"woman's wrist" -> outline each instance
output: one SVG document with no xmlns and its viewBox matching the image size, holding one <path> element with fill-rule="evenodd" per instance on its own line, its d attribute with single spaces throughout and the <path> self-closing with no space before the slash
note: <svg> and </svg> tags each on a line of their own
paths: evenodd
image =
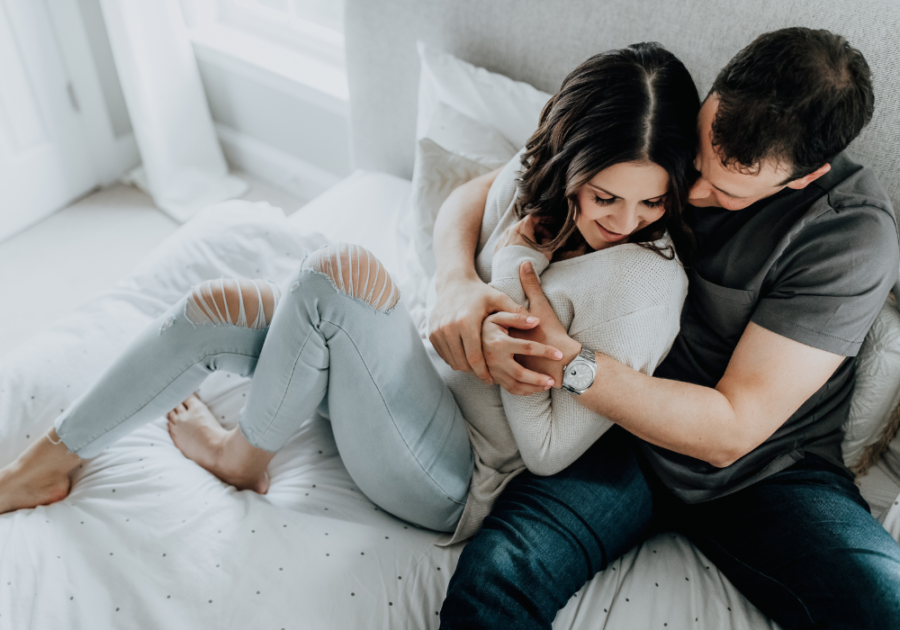
<svg viewBox="0 0 900 630">
<path fill-rule="evenodd" d="M 570 337 L 566 336 L 566 338 L 553 346 L 562 351 L 563 357 L 557 362 L 558 367 L 553 374 L 549 374 L 554 381 L 553 388 L 561 388 L 565 367 L 569 365 L 582 351 L 583 345 Z"/>
<path fill-rule="evenodd" d="M 570 337 L 567 337 L 561 348 L 557 348 L 563 353 L 563 357 L 562 361 L 564 365 L 568 365 L 572 361 L 580 354 L 583 348 L 583 344 Z"/>
</svg>

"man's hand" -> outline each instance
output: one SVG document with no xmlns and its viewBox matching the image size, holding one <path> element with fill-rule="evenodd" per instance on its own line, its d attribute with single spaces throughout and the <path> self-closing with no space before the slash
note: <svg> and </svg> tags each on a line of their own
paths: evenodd
<svg viewBox="0 0 900 630">
<path fill-rule="evenodd" d="M 492 172 L 474 179 L 455 189 L 442 205 L 434 226 L 434 242 L 437 300 L 429 321 L 429 338 L 441 358 L 454 369 L 472 372 L 487 383 L 493 382 L 485 365 L 481 347 L 481 325 L 485 317 L 496 310 L 517 310 L 517 304 L 506 295 L 481 282 L 475 271 L 474 259 L 489 190 L 501 169 Z M 520 316 L 525 326 L 537 324 L 525 322 L 527 315 Z"/>
<path fill-rule="evenodd" d="M 509 313 L 496 313 L 485 320 L 482 332 L 482 340 L 486 362 L 494 381 L 511 393 L 518 395 L 528 395 L 561 385 L 563 367 L 578 355 L 582 344 L 570 338 L 546 298 L 531 264 L 525 261 L 520 269 L 520 280 L 531 305 L 527 315 L 538 318 L 540 325 L 520 326 L 519 321 Z"/>
<path fill-rule="evenodd" d="M 447 279 L 439 288 L 437 300 L 429 319 L 429 339 L 440 357 L 453 369 L 475 373 L 480 379 L 489 384 L 494 382 L 486 364 L 482 349 L 482 322 L 492 313 L 503 310 L 517 326 L 527 330 L 538 325 L 539 320 L 531 316 L 506 294 L 482 282 L 476 277 Z"/>
</svg>

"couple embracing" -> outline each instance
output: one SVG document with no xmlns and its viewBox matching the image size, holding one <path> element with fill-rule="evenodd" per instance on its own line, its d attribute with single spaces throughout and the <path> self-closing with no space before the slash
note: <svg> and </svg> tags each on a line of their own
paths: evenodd
<svg viewBox="0 0 900 630">
<path fill-rule="evenodd" d="M 505 167 L 458 188 L 444 204 L 435 227 L 436 301 L 430 313 L 432 353 L 420 339 L 388 270 L 362 247 L 338 243 L 309 254 L 283 288 L 264 280 L 216 279 L 197 285 L 132 344 L 46 435 L 0 472 L 0 513 L 64 499 L 72 470 L 132 429 L 167 412 L 172 438 L 185 455 L 234 486 L 266 493 L 268 462 L 315 409 L 327 411 L 342 459 L 357 485 L 373 502 L 399 517 L 450 535 L 448 542 L 467 540 L 441 611 L 441 628 L 549 628 L 558 610 L 594 574 L 657 531 L 682 531 L 757 606 L 784 627 L 900 627 L 900 547 L 871 515 L 842 460 L 840 446 L 854 379 L 854 357 L 896 278 L 899 256 L 891 202 L 868 169 L 853 162 L 843 151 L 871 119 L 874 103 L 870 72 L 862 55 L 837 34 L 792 27 L 760 36 L 723 68 L 702 104 L 690 75 L 678 59 L 658 44 L 639 44 L 593 56 L 573 71 L 547 105 L 527 146 Z M 226 432 L 193 393 L 210 372 L 221 369 L 254 377 L 239 426 Z"/>
</svg>

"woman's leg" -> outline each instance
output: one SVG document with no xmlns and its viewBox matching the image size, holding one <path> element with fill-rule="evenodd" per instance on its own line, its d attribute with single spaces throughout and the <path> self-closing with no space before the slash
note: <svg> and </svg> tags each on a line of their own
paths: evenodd
<svg viewBox="0 0 900 630">
<path fill-rule="evenodd" d="M 252 374 L 279 296 L 278 288 L 263 280 L 213 280 L 199 285 L 140 335 L 94 385 L 57 419 L 54 427 L 11 464 L 0 471 L 0 513 L 53 502 L 67 495 L 69 487 L 68 473 L 84 459 L 93 457 L 116 440 L 141 425 L 164 414 L 189 396 L 213 370 L 222 369 L 245 375 Z"/>
<path fill-rule="evenodd" d="M 408 314 L 389 275 L 377 259 L 361 247 L 338 244 L 314 252 L 304 262 L 277 309 L 259 361 L 239 427 L 227 434 L 219 463 L 252 473 L 259 468 L 259 458 L 280 449 L 303 421 L 312 414 L 326 395 L 337 446 L 350 475 L 363 492 L 382 508 L 406 520 L 437 530 L 453 531 L 465 502 L 474 461 L 463 418 L 450 392 L 434 368 Z M 202 446 L 195 445 L 202 458 Z"/>
</svg>

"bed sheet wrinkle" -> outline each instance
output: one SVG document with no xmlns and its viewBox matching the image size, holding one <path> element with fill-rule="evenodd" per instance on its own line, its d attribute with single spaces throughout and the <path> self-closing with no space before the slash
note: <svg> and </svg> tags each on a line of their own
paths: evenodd
<svg viewBox="0 0 900 630">
<path fill-rule="evenodd" d="M 205 628 L 437 629 L 442 598 L 463 545 L 436 547 L 441 535 L 411 526 L 381 511 L 356 488 L 341 461 L 326 417 L 317 415 L 306 420 L 271 464 L 271 489 L 266 497 L 235 490 L 183 457 L 171 441 L 163 417 L 126 436 L 78 471 L 70 498 L 51 506 L 0 516 L 0 630 L 122 627 Z M 297 214 L 286 220 L 280 210 L 257 204 L 229 202 L 200 214 L 153 253 L 129 279 L 22 347 L 0 365 L 0 463 L 7 463 L 44 429 L 102 371 L 140 330 L 199 281 L 223 275 L 268 278 L 283 284 L 306 250 L 326 238 L 307 232 Z M 682 537 L 661 535 L 632 551 L 589 582 L 556 617 L 555 630 L 648 627 L 713 627 L 731 630 L 772 626 Z M 249 380 L 217 372 L 201 386 L 199 394 L 227 427 L 237 423 L 249 388 Z M 379 177 L 369 174 L 350 181 L 351 189 L 336 190 L 330 199 L 372 214 L 380 194 L 389 215 L 400 205 L 409 184 L 392 177 L 378 192 L 365 188 Z M 331 211 L 325 198 L 314 211 Z"/>
</svg>

